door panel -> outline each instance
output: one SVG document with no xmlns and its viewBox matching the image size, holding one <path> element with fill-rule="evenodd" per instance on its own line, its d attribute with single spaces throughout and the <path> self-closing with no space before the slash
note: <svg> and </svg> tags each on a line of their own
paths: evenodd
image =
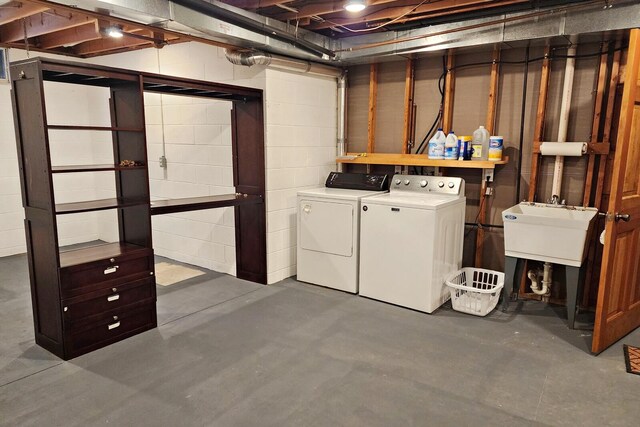
<svg viewBox="0 0 640 427">
<path fill-rule="evenodd" d="M 605 240 L 592 348 L 592 352 L 599 353 L 640 325 L 640 274 L 639 270 L 640 258 L 640 105 L 636 105 L 636 100 L 640 95 L 638 76 L 640 65 L 640 30 L 635 29 L 630 32 L 629 48 L 625 70 L 623 95 L 621 103 L 614 162 L 611 176 L 612 182 L 605 231 Z M 616 218 L 616 214 L 626 214 L 630 216 L 627 222 Z"/>
</svg>

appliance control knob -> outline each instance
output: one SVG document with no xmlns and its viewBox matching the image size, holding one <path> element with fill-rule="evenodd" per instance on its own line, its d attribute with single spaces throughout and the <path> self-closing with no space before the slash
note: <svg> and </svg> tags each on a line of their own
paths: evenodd
<svg viewBox="0 0 640 427">
<path fill-rule="evenodd" d="M 448 185 L 448 187 L 452 189 L 452 187 L 453 189 L 455 185 L 454 182 L 449 182 Z"/>
<path fill-rule="evenodd" d="M 401 180 L 400 179 L 396 179 L 395 182 L 396 185 L 400 185 L 401 184 Z"/>
<path fill-rule="evenodd" d="M 438 187 L 440 188 L 443 188 L 444 187 L 444 183 L 445 182 L 441 181 L 438 183 Z"/>
<path fill-rule="evenodd" d="M 426 180 L 422 180 L 420 183 L 420 186 L 424 188 L 425 187 L 427 186 L 428 182 Z"/>
<path fill-rule="evenodd" d="M 410 180 L 409 179 L 405 179 L 404 181 L 404 185 L 408 185 L 410 184 Z"/>
</svg>

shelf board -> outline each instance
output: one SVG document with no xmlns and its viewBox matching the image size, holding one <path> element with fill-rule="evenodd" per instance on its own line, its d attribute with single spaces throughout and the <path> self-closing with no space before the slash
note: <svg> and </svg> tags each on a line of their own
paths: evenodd
<svg viewBox="0 0 640 427">
<path fill-rule="evenodd" d="M 92 126 L 70 125 L 47 125 L 47 128 L 53 130 L 75 130 L 98 131 L 112 131 L 135 132 L 143 132 L 146 130 L 139 128 L 119 127 L 103 126 Z"/>
<path fill-rule="evenodd" d="M 86 263 L 103 259 L 111 258 L 129 254 L 140 251 L 148 251 L 149 249 L 141 246 L 120 242 L 114 243 L 107 243 L 80 248 L 60 251 L 60 267 L 63 268 Z"/>
<path fill-rule="evenodd" d="M 145 169 L 147 166 L 121 166 L 113 164 L 101 164 L 99 165 L 77 165 L 57 166 L 53 166 L 51 172 L 54 173 L 64 173 L 87 172 L 113 171 L 130 170 L 136 170 Z"/>
<path fill-rule="evenodd" d="M 494 169 L 496 165 L 503 165 L 508 163 L 509 158 L 507 157 L 500 161 L 470 161 L 448 160 L 429 160 L 425 154 L 404 154 L 382 153 L 369 153 L 364 156 L 360 156 L 352 160 L 348 159 L 336 159 L 336 163 L 355 164 L 384 165 L 411 166 L 429 166 L 436 167 L 459 168 Z M 349 153 L 346 155 L 358 155 L 355 153 Z"/>
<path fill-rule="evenodd" d="M 185 198 L 151 201 L 151 215 L 167 214 L 197 210 L 208 209 L 232 206 L 236 206 L 244 204 L 253 204 L 262 203 L 263 199 L 259 196 L 253 195 L 245 195 L 228 194 L 224 195 L 220 195 L 189 198 Z"/>
<path fill-rule="evenodd" d="M 105 199 L 77 202 L 60 204 L 56 204 L 56 214 L 60 215 L 105 210 L 140 205 L 148 204 L 148 201 L 143 200 L 131 201 L 123 201 L 116 198 L 111 198 L 109 199 Z"/>
</svg>

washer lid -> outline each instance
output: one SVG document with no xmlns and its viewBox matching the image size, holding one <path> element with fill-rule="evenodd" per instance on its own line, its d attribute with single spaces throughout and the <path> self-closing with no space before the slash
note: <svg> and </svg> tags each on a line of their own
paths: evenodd
<svg viewBox="0 0 640 427">
<path fill-rule="evenodd" d="M 436 194 L 422 194 L 410 192 L 391 192 L 368 198 L 366 203 L 370 205 L 376 204 L 379 205 L 385 205 L 399 207 L 409 207 L 423 209 L 437 209 L 465 201 L 464 197 Z"/>
<path fill-rule="evenodd" d="M 364 197 L 375 195 L 380 195 L 381 191 L 354 190 L 322 187 L 317 189 L 302 190 L 298 192 L 298 196 L 315 197 L 348 200 L 358 200 Z"/>
</svg>

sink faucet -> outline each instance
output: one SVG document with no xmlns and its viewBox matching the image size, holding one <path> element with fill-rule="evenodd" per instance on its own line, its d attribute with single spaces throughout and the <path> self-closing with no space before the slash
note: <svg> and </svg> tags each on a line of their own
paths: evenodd
<svg viewBox="0 0 640 427">
<path fill-rule="evenodd" d="M 552 195 L 552 197 L 548 203 L 551 204 L 561 206 L 566 206 L 566 201 L 563 199 L 561 202 L 558 195 Z"/>
</svg>

